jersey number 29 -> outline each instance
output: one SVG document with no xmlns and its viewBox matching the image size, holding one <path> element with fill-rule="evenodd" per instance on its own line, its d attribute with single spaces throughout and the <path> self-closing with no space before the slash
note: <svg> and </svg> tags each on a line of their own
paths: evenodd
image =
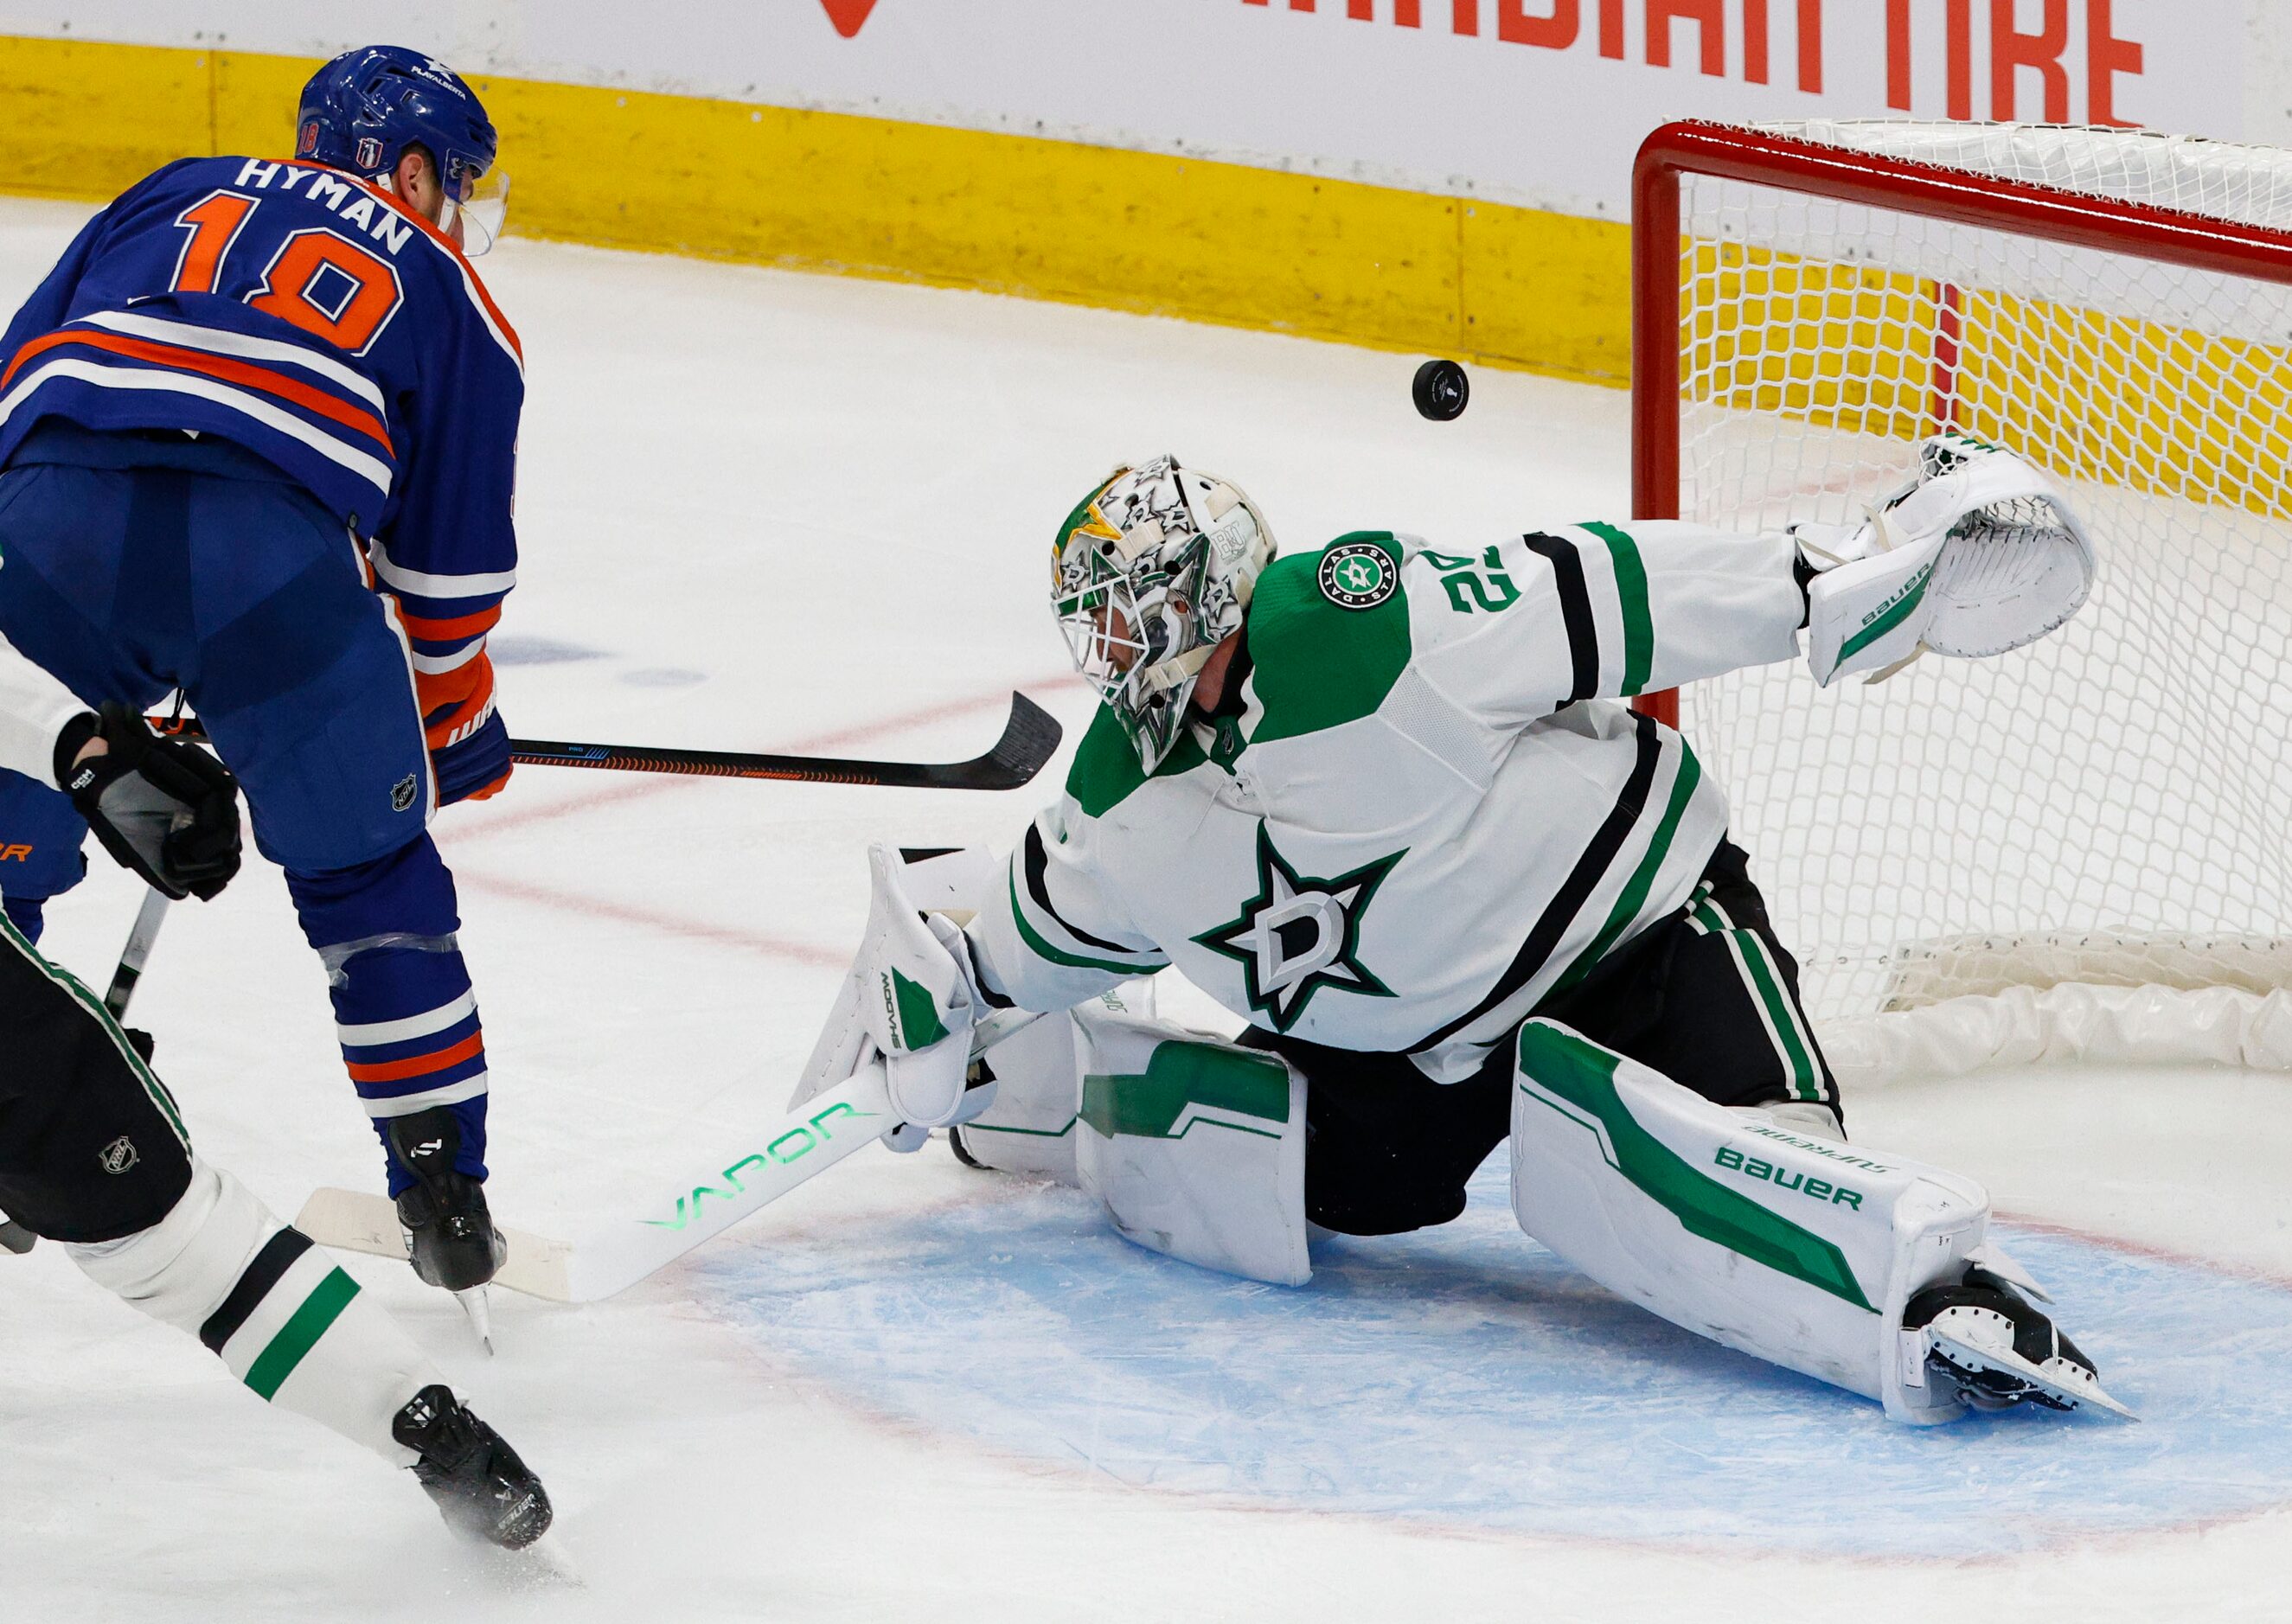
<svg viewBox="0 0 2292 1624">
<path fill-rule="evenodd" d="M 313 226 L 289 232 L 264 270 L 261 285 L 243 301 L 251 308 L 272 315 L 347 352 L 362 353 L 383 330 L 403 300 L 395 268 L 359 245 L 327 229 Z M 174 223 L 190 232 L 173 285 L 177 291 L 214 293 L 221 283 L 223 261 L 259 205 L 259 200 L 221 189 L 178 215 Z"/>
</svg>

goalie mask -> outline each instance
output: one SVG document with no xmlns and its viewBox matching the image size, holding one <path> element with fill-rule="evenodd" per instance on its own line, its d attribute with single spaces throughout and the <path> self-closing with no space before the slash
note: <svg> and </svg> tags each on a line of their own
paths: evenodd
<svg viewBox="0 0 2292 1624">
<path fill-rule="evenodd" d="M 1181 736 L 1187 705 L 1201 670 L 1219 644 L 1240 628 L 1256 578 L 1276 549 L 1260 513 L 1237 486 L 1163 457 L 1118 470 L 1068 515 L 1054 545 L 1053 606 L 1079 671 L 1094 685 L 1127 733 L 1146 771 L 1155 771 Z"/>
</svg>

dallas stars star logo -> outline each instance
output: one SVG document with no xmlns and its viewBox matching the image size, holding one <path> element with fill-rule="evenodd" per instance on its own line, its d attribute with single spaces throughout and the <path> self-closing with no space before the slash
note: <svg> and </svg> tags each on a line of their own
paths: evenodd
<svg viewBox="0 0 2292 1624">
<path fill-rule="evenodd" d="M 1280 856 L 1262 821 L 1257 834 L 1258 894 L 1233 921 L 1191 938 L 1210 950 L 1240 962 L 1250 1008 L 1271 1019 L 1276 1030 L 1287 1033 L 1302 1016 L 1314 995 L 1324 987 L 1374 997 L 1396 996 L 1358 958 L 1360 921 L 1383 880 L 1406 851 L 1376 859 L 1335 879 L 1303 877 Z"/>
</svg>

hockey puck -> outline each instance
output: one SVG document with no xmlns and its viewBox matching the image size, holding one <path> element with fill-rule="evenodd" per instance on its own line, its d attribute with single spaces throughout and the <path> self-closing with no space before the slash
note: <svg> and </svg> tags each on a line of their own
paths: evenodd
<svg viewBox="0 0 2292 1624">
<path fill-rule="evenodd" d="M 1470 393 L 1469 379 L 1462 366 L 1452 360 L 1439 358 L 1425 361 L 1415 373 L 1411 391 L 1416 408 L 1424 418 L 1438 422 L 1452 421 L 1461 415 L 1468 404 Z"/>
</svg>

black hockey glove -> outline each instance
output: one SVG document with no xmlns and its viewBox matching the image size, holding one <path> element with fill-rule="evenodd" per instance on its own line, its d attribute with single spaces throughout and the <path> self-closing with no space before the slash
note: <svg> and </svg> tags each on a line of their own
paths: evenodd
<svg viewBox="0 0 2292 1624">
<path fill-rule="evenodd" d="M 242 846 L 236 779 L 216 758 L 188 741 L 157 736 L 138 713 L 114 702 L 66 727 L 56 744 L 57 780 L 112 857 L 173 900 L 192 896 L 209 900 L 222 890 L 239 869 Z M 98 736 L 107 744 L 105 753 L 76 763 L 79 752 Z"/>
</svg>

